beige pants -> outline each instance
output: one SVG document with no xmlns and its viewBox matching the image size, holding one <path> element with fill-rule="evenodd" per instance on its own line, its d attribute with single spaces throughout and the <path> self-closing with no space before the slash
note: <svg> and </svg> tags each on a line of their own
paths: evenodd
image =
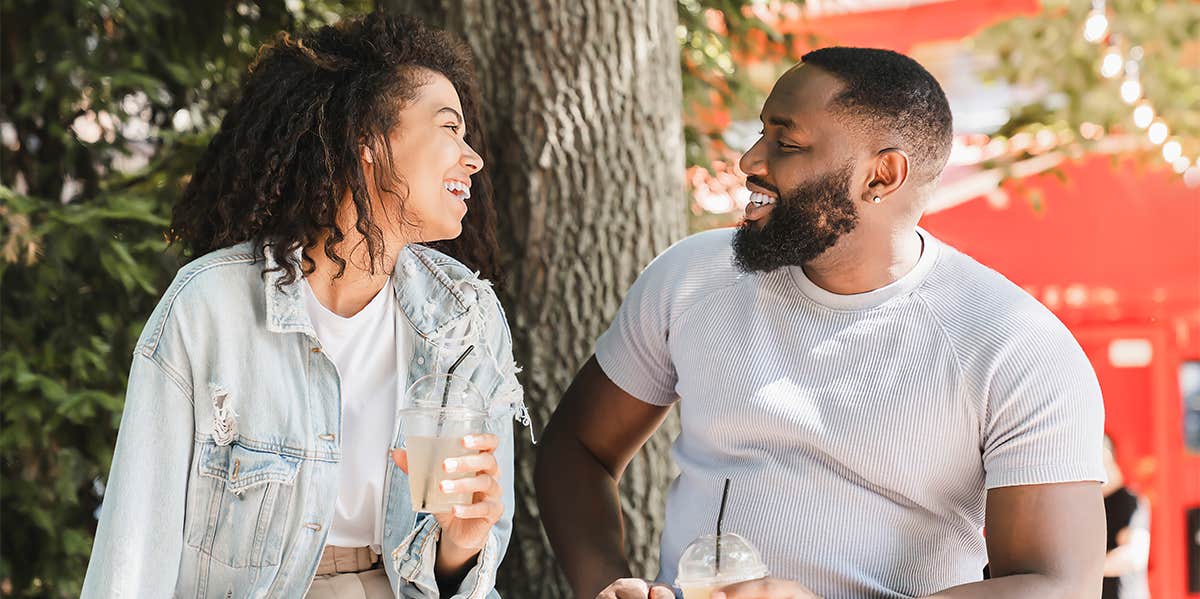
<svg viewBox="0 0 1200 599">
<path fill-rule="evenodd" d="M 316 575 L 305 599 L 394 599 L 388 578 L 379 563 L 379 556 L 366 548 L 347 548 L 327 546 L 323 554 Z"/>
</svg>

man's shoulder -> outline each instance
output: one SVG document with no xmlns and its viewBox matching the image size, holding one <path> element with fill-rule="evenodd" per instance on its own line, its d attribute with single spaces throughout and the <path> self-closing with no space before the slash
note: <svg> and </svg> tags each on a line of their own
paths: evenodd
<svg viewBox="0 0 1200 599">
<path fill-rule="evenodd" d="M 968 320 L 980 320 L 992 323 L 1012 321 L 1028 324 L 1049 318 L 1058 321 L 1051 312 L 1029 293 L 1000 273 L 950 246 L 943 244 L 938 263 L 926 284 L 922 288 L 922 295 L 926 301 L 948 316 Z"/>
<path fill-rule="evenodd" d="M 711 256 L 717 254 L 721 254 L 732 257 L 732 241 L 737 229 L 732 227 L 725 227 L 697 232 L 678 241 L 664 251 L 662 255 Z"/>
<path fill-rule="evenodd" d="M 723 228 L 705 231 L 691 235 L 673 244 L 656 257 L 645 270 L 679 283 L 692 280 L 709 280 L 715 277 L 722 280 L 737 277 L 739 273 L 733 261 L 732 239 L 736 229 Z"/>
<path fill-rule="evenodd" d="M 920 290 L 920 295 L 954 345 L 961 350 L 975 353 L 994 354 L 1013 344 L 1037 343 L 1049 346 L 1077 345 L 1068 330 L 1052 312 L 1026 291 L 1000 273 L 951 247 L 944 245 L 936 267 Z"/>
<path fill-rule="evenodd" d="M 733 229 L 725 228 L 700 232 L 680 240 L 664 251 L 649 264 L 639 278 L 639 286 L 667 299 L 675 312 L 681 311 L 710 294 L 733 285 L 742 278 L 742 274 L 734 264 L 732 245 Z"/>
</svg>

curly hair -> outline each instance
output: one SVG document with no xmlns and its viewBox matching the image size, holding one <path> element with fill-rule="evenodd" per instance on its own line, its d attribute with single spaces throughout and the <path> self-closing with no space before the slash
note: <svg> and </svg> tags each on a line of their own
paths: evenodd
<svg viewBox="0 0 1200 599">
<path fill-rule="evenodd" d="M 469 49 L 449 33 L 426 26 L 417 18 L 374 13 L 321 28 L 298 39 L 282 32 L 273 42 L 264 45 L 242 81 L 240 94 L 197 164 L 185 191 L 175 204 L 168 237 L 194 256 L 250 240 L 263 257 L 268 250 L 283 275 L 279 285 L 287 285 L 315 268 L 307 254 L 299 262 L 293 257 L 297 249 L 313 250 L 324 236 L 323 251 L 344 273 L 346 261 L 335 249 L 346 237 L 336 221 L 340 202 L 348 189 L 356 212 L 355 230 L 361 234 L 371 261 L 371 273 L 380 269 L 384 251 L 382 231 L 373 218 L 359 151 L 366 143 L 383 162 L 374 175 L 377 188 L 397 198 L 401 216 L 405 197 L 394 190 L 406 188 L 395 176 L 386 134 L 398 124 L 397 110 L 413 100 L 431 71 L 444 75 L 458 91 L 464 113 L 466 142 L 483 155 L 486 151 L 478 86 Z M 485 170 L 472 175 L 472 203 L 459 238 L 431 244 L 492 280 L 500 276 L 491 183 Z"/>
</svg>

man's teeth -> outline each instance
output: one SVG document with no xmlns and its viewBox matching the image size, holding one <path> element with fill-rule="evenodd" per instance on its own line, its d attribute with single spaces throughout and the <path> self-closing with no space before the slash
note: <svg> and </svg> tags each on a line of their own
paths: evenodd
<svg viewBox="0 0 1200 599">
<path fill-rule="evenodd" d="M 445 181 L 444 186 L 447 191 L 459 196 L 463 199 L 468 199 L 471 197 L 469 185 L 456 181 Z"/>
<path fill-rule="evenodd" d="M 750 202 L 760 206 L 776 203 L 777 199 L 775 197 L 765 194 L 757 192 L 752 192 L 750 196 Z"/>
</svg>

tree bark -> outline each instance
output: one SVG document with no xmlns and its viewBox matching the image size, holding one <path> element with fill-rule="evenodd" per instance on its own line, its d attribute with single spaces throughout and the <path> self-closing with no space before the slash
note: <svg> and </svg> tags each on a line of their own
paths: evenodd
<svg viewBox="0 0 1200 599">
<path fill-rule="evenodd" d="M 508 312 L 527 401 L 536 426 L 544 425 L 577 369 L 592 352 L 595 339 L 608 325 L 637 274 L 658 253 L 686 233 L 682 105 L 675 0 L 620 2 L 601 0 L 377 0 L 389 12 L 414 14 L 464 37 L 474 52 L 481 81 L 499 223 L 502 263 L 509 274 L 501 297 Z M 523 431 L 517 443 L 516 487 L 517 501 L 513 538 L 499 576 L 501 592 L 507 597 L 542 598 L 570 596 L 542 530 L 533 489 L 533 449 Z M 673 416 L 625 473 L 621 485 L 628 551 L 636 574 L 655 576 L 666 489 L 675 472 L 667 449 L 679 426 Z"/>
</svg>

